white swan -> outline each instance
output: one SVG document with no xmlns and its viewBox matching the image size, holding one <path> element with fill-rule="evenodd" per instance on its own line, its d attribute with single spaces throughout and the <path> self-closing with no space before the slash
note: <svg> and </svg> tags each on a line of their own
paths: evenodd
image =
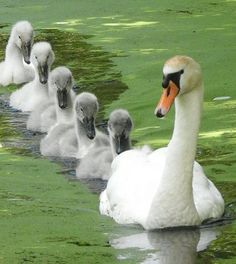
<svg viewBox="0 0 236 264">
<path fill-rule="evenodd" d="M 102 146 L 93 148 L 80 162 L 76 169 L 76 174 L 77 178 L 100 178 L 107 181 L 110 177 L 111 171 L 111 164 L 113 160 L 116 156 L 124 151 L 129 150 L 131 146 L 130 141 L 129 135 L 131 131 L 132 127 L 132 123 L 131 118 L 129 114 L 126 110 L 121 109 L 117 109 L 112 112 L 109 117 L 108 123 L 108 127 L 110 142 L 110 146 Z"/>
<path fill-rule="evenodd" d="M 51 71 L 49 78 L 48 91 L 48 99 L 41 103 L 35 110 L 31 112 L 27 122 L 27 129 L 34 131 L 48 132 L 51 127 L 57 123 L 71 123 L 73 116 L 73 102 L 75 97 L 75 93 L 72 89 L 74 83 L 72 74 L 70 70 L 64 66 L 60 66 Z"/>
<path fill-rule="evenodd" d="M 12 83 L 18 84 L 26 82 L 33 80 L 34 76 L 34 70 L 30 62 L 30 54 L 33 41 L 33 29 L 31 25 L 28 21 L 18 21 L 12 28 L 9 40 L 8 41 L 5 52 L 5 60 L 0 63 L 0 85 L 6 86 Z"/>
<path fill-rule="evenodd" d="M 50 70 L 52 64 L 54 60 L 54 54 L 51 47 L 50 43 L 46 42 L 39 42 L 34 44 L 32 49 L 31 56 L 31 61 L 35 69 L 35 77 L 33 81 L 26 84 L 21 88 L 12 93 L 10 97 L 10 105 L 14 108 L 24 111 L 32 111 L 40 104 L 44 102 L 48 99 L 48 77 Z"/>
<path fill-rule="evenodd" d="M 214 218 L 221 217 L 224 211 L 224 202 L 222 196 L 211 181 L 207 179 L 201 166 L 195 162 L 194 164 L 197 140 L 197 136 L 199 128 L 203 96 L 203 86 L 201 70 L 199 65 L 191 58 L 184 56 L 175 56 L 166 62 L 163 69 L 164 76 L 163 83 L 164 90 L 159 104 L 155 112 L 159 116 L 164 116 L 168 111 L 175 98 L 175 106 L 176 110 L 175 123 L 173 135 L 167 148 L 157 150 L 148 155 L 136 150 L 127 151 L 116 157 L 112 165 L 113 172 L 106 189 L 100 196 L 100 213 L 108 215 L 112 217 L 119 223 L 123 224 L 136 223 L 142 225 L 146 230 L 161 228 L 181 226 L 193 226 L 200 225 L 203 220 L 210 218 Z"/>
</svg>

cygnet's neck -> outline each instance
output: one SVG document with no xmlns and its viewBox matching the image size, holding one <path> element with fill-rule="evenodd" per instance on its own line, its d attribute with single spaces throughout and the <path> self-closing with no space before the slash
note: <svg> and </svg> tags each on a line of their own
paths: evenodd
<svg viewBox="0 0 236 264">
<path fill-rule="evenodd" d="M 79 159 L 86 155 L 91 147 L 94 145 L 95 141 L 95 139 L 90 139 L 88 138 L 86 130 L 84 126 L 80 120 L 75 116 L 75 131 L 77 139 L 78 145 L 78 151 L 76 157 Z"/>
<path fill-rule="evenodd" d="M 40 82 L 38 70 L 37 70 L 35 66 L 34 69 L 35 74 L 34 78 L 32 82 L 34 87 L 35 92 L 39 95 L 43 96 L 45 99 L 45 100 L 49 99 L 48 90 L 48 82 L 45 84 L 43 84 Z"/>
<path fill-rule="evenodd" d="M 60 108 L 58 104 L 58 100 L 56 98 L 56 109 L 57 123 L 69 123 L 73 122 L 73 95 L 71 90 L 68 94 L 67 100 L 67 108 L 63 109 Z"/>
<path fill-rule="evenodd" d="M 116 143 L 114 138 L 110 135 L 109 134 L 109 139 L 112 153 L 113 159 L 118 155 L 116 151 Z M 126 139 L 122 141 L 122 147 L 123 151 L 130 150 L 131 148 L 131 144 L 130 139 L 128 136 Z"/>
<path fill-rule="evenodd" d="M 9 62 L 14 63 L 14 65 L 18 65 L 19 64 L 23 65 L 23 57 L 22 53 L 20 49 L 14 42 L 12 37 L 11 36 L 6 47 L 5 60 Z"/>
<path fill-rule="evenodd" d="M 149 212 L 150 216 L 148 225 L 156 224 L 160 227 L 166 227 L 166 223 L 168 222 L 170 226 L 177 226 L 196 225 L 200 224 L 200 219 L 195 206 L 193 198 L 192 184 L 193 172 L 193 166 L 195 158 L 197 139 L 200 123 L 203 95 L 203 84 L 191 91 L 191 92 L 178 96 L 175 101 L 175 107 L 176 111 L 175 118 L 174 130 L 172 138 L 168 146 L 165 162 L 165 166 L 162 175 L 156 175 L 161 178 Z"/>
</svg>

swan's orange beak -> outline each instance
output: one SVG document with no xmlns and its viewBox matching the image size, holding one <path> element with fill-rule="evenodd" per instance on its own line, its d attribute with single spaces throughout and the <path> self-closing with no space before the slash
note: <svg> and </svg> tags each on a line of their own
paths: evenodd
<svg viewBox="0 0 236 264">
<path fill-rule="evenodd" d="M 179 93 L 179 89 L 176 85 L 175 83 L 170 80 L 168 87 L 163 89 L 163 93 L 162 94 L 159 102 L 155 110 L 155 115 L 158 117 L 162 117 L 166 115 L 170 109 L 172 104 L 173 104 L 175 98 L 178 94 Z"/>
</svg>

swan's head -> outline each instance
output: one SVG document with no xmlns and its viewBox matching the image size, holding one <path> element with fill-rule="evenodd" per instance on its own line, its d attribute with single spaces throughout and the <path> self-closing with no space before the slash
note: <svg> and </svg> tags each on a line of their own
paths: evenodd
<svg viewBox="0 0 236 264">
<path fill-rule="evenodd" d="M 33 29 L 31 24 L 27 21 L 18 21 L 12 28 L 11 35 L 10 39 L 21 51 L 25 62 L 28 64 L 30 63 L 30 55 L 33 42 Z"/>
<path fill-rule="evenodd" d="M 95 118 L 99 108 L 98 103 L 97 97 L 93 94 L 87 92 L 83 92 L 76 97 L 75 102 L 75 115 L 78 122 L 83 126 L 87 136 L 91 140 L 95 138 L 96 134 L 95 125 Z"/>
<path fill-rule="evenodd" d="M 53 92 L 56 92 L 58 105 L 61 109 L 64 109 L 68 107 L 68 101 L 69 95 L 73 85 L 73 77 L 71 71 L 67 68 L 63 66 L 62 66 L 54 69 L 50 74 L 49 80 L 49 84 L 50 90 L 53 90 Z"/>
<path fill-rule="evenodd" d="M 160 101 L 155 110 L 155 115 L 158 117 L 162 117 L 166 115 L 170 109 L 174 101 L 177 96 L 182 96 L 187 93 L 197 88 L 202 81 L 202 77 L 200 65 L 191 58 L 186 56 L 176 56 L 166 61 L 166 62 L 163 68 L 163 79 L 162 83 L 163 91 Z"/>
<path fill-rule="evenodd" d="M 39 76 L 39 80 L 42 84 L 46 84 L 47 83 L 50 70 L 50 68 L 54 60 L 54 53 L 50 44 L 51 43 L 45 42 L 39 42 L 34 44 L 32 49 L 31 56 L 31 60 L 34 66 L 36 71 L 37 71 Z"/>
<path fill-rule="evenodd" d="M 108 128 L 109 134 L 112 139 L 112 140 L 116 154 L 119 154 L 125 151 L 130 149 L 130 141 L 129 136 L 133 126 L 132 120 L 129 114 L 126 110 L 121 109 L 117 109 L 112 112 L 109 117 L 108 124 Z"/>
</svg>

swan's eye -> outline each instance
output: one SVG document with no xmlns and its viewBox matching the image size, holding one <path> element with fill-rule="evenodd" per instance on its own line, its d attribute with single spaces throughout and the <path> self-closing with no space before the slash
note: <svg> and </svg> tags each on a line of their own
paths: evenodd
<svg viewBox="0 0 236 264">
<path fill-rule="evenodd" d="M 35 56 L 35 59 L 37 59 L 37 56 Z"/>
<path fill-rule="evenodd" d="M 22 39 L 20 38 L 22 37 L 18 36 L 20 40 Z"/>
<path fill-rule="evenodd" d="M 83 112 L 83 108 L 81 106 L 80 111 Z"/>
<path fill-rule="evenodd" d="M 47 57 L 47 61 L 49 58 L 49 54 Z"/>
</svg>

